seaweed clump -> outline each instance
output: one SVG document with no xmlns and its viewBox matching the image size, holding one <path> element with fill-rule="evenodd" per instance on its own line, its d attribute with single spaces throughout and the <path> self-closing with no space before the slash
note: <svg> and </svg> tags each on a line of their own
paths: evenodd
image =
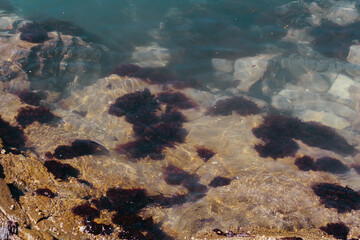
<svg viewBox="0 0 360 240">
<path fill-rule="evenodd" d="M 347 58 L 349 51 L 349 47 L 354 44 L 354 40 L 360 39 L 360 35 L 357 30 L 360 26 L 360 23 L 358 22 L 353 23 L 346 26 L 341 26 L 328 21 L 320 26 L 315 28 L 311 31 L 311 35 L 315 38 L 313 42 L 314 48 L 317 52 L 318 51 L 328 57 L 333 57 L 345 60 Z"/>
<path fill-rule="evenodd" d="M 36 190 L 35 193 L 37 195 L 46 196 L 44 197 L 53 198 L 57 195 L 50 190 L 51 189 L 45 188 L 40 188 Z"/>
<path fill-rule="evenodd" d="M 354 152 L 355 148 L 347 143 L 347 142 L 343 137 L 336 133 L 334 129 L 314 122 L 303 122 L 297 118 L 275 115 L 270 115 L 265 117 L 264 122 L 259 126 L 252 129 L 253 134 L 258 138 L 264 141 L 265 145 L 256 145 L 255 148 L 262 157 L 272 157 L 273 159 L 282 158 L 288 156 L 294 156 L 299 148 L 297 143 L 293 139 L 300 140 L 304 143 L 310 146 L 332 151 L 341 154 L 351 154 Z"/>
<path fill-rule="evenodd" d="M 190 99 L 185 95 L 179 92 L 163 92 L 158 95 L 157 99 L 162 103 L 179 108 L 180 109 L 188 109 L 196 107 L 197 105 L 195 102 Z"/>
<path fill-rule="evenodd" d="M 320 183 L 312 186 L 312 188 L 315 194 L 320 197 L 320 202 L 327 208 L 334 208 L 340 213 L 350 212 L 352 210 L 360 210 L 360 194 L 352 189 L 348 187 L 343 187 L 338 185 L 326 183 Z"/>
<path fill-rule="evenodd" d="M 224 177 L 220 177 L 218 176 L 214 178 L 209 184 L 210 187 L 214 187 L 215 189 L 215 187 L 226 186 L 230 184 L 232 180 L 233 179 L 231 179 Z"/>
<path fill-rule="evenodd" d="M 346 240 L 350 230 L 343 222 L 338 222 L 340 223 L 328 223 L 326 226 L 320 227 L 321 230 L 337 239 Z"/>
<path fill-rule="evenodd" d="M 31 105 L 36 106 L 40 106 L 40 101 L 44 98 L 40 94 L 36 92 L 32 92 L 27 90 L 23 90 L 23 91 L 17 93 L 17 96 L 20 98 L 21 102 Z"/>
<path fill-rule="evenodd" d="M 110 235 L 113 231 L 113 227 L 110 225 L 98 223 L 93 221 L 95 218 L 99 217 L 100 213 L 101 212 L 97 209 L 93 207 L 88 203 L 84 203 L 84 204 L 77 206 L 72 209 L 72 211 L 74 214 L 82 217 L 84 221 L 85 227 L 85 231 L 88 233 L 96 235 Z"/>
<path fill-rule="evenodd" d="M 53 160 L 48 160 L 46 161 L 45 161 L 44 165 L 50 173 L 52 173 L 56 179 L 66 180 L 70 177 L 72 177 L 77 178 L 79 174 L 79 170 L 73 167 L 69 164 L 60 163 L 60 162 Z"/>
<path fill-rule="evenodd" d="M 161 231 L 157 225 L 153 221 L 152 217 L 144 219 L 138 215 L 145 207 L 155 204 L 155 198 L 148 196 L 146 189 L 135 188 L 133 189 L 113 188 L 107 189 L 106 195 L 99 199 L 95 199 L 90 202 L 99 210 L 116 211 L 112 218 L 113 223 L 121 226 L 123 230 L 119 233 L 118 237 L 121 239 L 170 239 L 167 235 Z"/>
<path fill-rule="evenodd" d="M 46 30 L 45 30 L 37 24 L 35 23 L 26 23 L 21 27 L 17 30 L 22 34 L 20 34 L 20 38 L 21 40 L 33 43 L 41 43 L 47 40 L 48 39 L 48 35 Z"/>
<path fill-rule="evenodd" d="M 25 148 L 25 144 L 26 138 L 22 129 L 21 130 L 18 126 L 12 127 L 9 123 L 5 121 L 0 117 L 0 137 L 2 141 L 3 148 L 7 151 L 9 151 L 15 154 L 19 154 L 19 149 L 21 149 Z"/>
<path fill-rule="evenodd" d="M 305 171 L 311 171 L 309 170 L 318 171 L 323 171 L 332 173 L 337 174 L 342 174 L 347 172 L 351 169 L 350 168 L 343 164 L 340 160 L 333 158 L 329 157 L 325 157 L 319 158 L 315 161 L 310 157 L 308 156 L 304 156 L 295 160 L 295 165 L 297 165 L 300 170 Z"/>
<path fill-rule="evenodd" d="M 187 134 L 186 130 L 182 128 L 182 123 L 186 121 L 186 118 L 179 112 L 170 106 L 166 106 L 166 112 L 159 116 L 157 114 L 160 110 L 160 105 L 154 95 L 153 96 L 147 88 L 145 90 L 127 94 L 117 99 L 114 104 L 109 107 L 109 114 L 120 117 L 125 115 L 125 120 L 133 125 L 133 130 L 137 138 L 136 140 L 123 144 L 121 144 L 116 147 L 116 151 L 121 154 L 126 154 L 135 159 L 144 158 L 148 156 L 152 159 L 164 159 L 162 152 L 167 146 L 173 148 L 178 143 L 183 143 Z"/>
<path fill-rule="evenodd" d="M 49 158 L 54 157 L 58 159 L 71 159 L 76 157 L 89 155 L 100 154 L 106 152 L 106 148 L 99 144 L 94 141 L 90 140 L 77 139 L 70 144 L 72 145 L 61 145 L 59 146 L 55 149 L 53 154 L 49 153 L 51 152 L 46 153 L 46 157 Z"/>
<path fill-rule="evenodd" d="M 206 192 L 208 191 L 207 187 L 199 183 L 199 178 L 200 177 L 195 174 L 191 174 L 183 170 L 172 165 L 168 165 L 170 166 L 164 167 L 163 173 L 165 182 L 170 185 L 181 185 L 187 189 L 188 190 L 188 194 L 189 195 L 180 197 L 179 199 L 172 199 L 172 203 L 177 201 L 180 203 L 184 203 L 181 201 L 187 201 L 182 197 L 186 197 L 189 199 L 194 200 L 199 199 L 205 196 Z"/>
<path fill-rule="evenodd" d="M 234 96 L 234 97 L 227 99 L 217 101 L 215 105 L 208 110 L 207 113 L 208 114 L 212 116 L 216 116 L 220 115 L 223 116 L 227 116 L 231 115 L 233 111 L 234 111 L 240 115 L 245 116 L 252 115 L 260 113 L 260 108 L 253 102 L 244 98 L 245 97 L 239 96 Z"/>
<path fill-rule="evenodd" d="M 215 155 L 215 154 L 216 153 L 211 150 L 204 147 L 199 147 L 198 146 L 197 151 L 198 156 L 204 160 L 204 162 L 206 162 L 210 159 Z"/>
<path fill-rule="evenodd" d="M 24 128 L 33 123 L 34 122 L 44 123 L 48 123 L 56 119 L 57 119 L 57 117 L 51 113 L 49 108 L 41 106 L 36 108 L 30 107 L 24 107 L 20 108 L 17 116 L 16 117 L 17 122 Z"/>
</svg>

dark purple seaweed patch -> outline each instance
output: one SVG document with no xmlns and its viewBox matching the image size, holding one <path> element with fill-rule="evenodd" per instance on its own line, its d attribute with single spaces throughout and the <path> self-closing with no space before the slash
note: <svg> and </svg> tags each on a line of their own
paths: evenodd
<svg viewBox="0 0 360 240">
<path fill-rule="evenodd" d="M 209 185 L 211 187 L 215 187 L 213 188 L 217 187 L 229 185 L 231 182 L 233 180 L 225 177 L 218 177 L 220 176 L 216 177 L 211 181 Z"/>
<path fill-rule="evenodd" d="M 185 171 L 172 165 L 170 165 L 164 168 L 164 179 L 167 184 L 174 185 L 178 185 L 182 184 L 185 180 L 187 178 L 189 178 L 193 177 L 192 175 Z"/>
<path fill-rule="evenodd" d="M 215 154 L 216 153 L 211 150 L 204 147 L 199 147 L 198 146 L 197 151 L 198 156 L 204 160 L 204 162 L 206 162 L 210 159 L 215 155 Z"/>
<path fill-rule="evenodd" d="M 5 178 L 3 166 L 0 164 L 0 178 L 3 179 Z"/>
<path fill-rule="evenodd" d="M 212 116 L 218 116 L 216 115 L 226 116 L 231 115 L 233 111 L 237 112 L 240 115 L 244 116 L 256 114 L 260 113 L 260 109 L 258 107 L 255 103 L 240 96 L 236 96 L 231 98 L 217 101 L 215 105 L 208 110 L 207 114 L 211 115 Z"/>
<path fill-rule="evenodd" d="M 264 158 L 269 157 L 270 157 L 274 159 L 287 157 L 289 156 L 293 157 L 298 150 L 299 148 L 298 144 L 293 140 L 292 139 L 284 138 L 280 138 L 275 140 L 267 142 L 263 145 L 259 144 L 255 146 L 255 150 L 260 154 L 258 155 Z"/>
<path fill-rule="evenodd" d="M 135 126 L 134 129 L 137 134 L 138 139 L 134 141 L 123 144 L 118 145 L 116 148 L 117 152 L 121 154 L 126 154 L 133 158 L 143 158 L 148 156 L 152 159 L 163 159 L 162 151 L 167 147 L 175 147 L 176 143 L 183 143 L 185 140 L 187 134 L 186 130 L 182 128 L 182 123 L 167 123 L 161 122 L 158 124 L 146 127 L 140 126 Z"/>
<path fill-rule="evenodd" d="M 10 151 L 18 154 L 18 150 L 15 149 L 20 149 L 25 148 L 25 143 L 26 139 L 23 130 L 18 127 L 14 127 L 9 124 L 9 123 L 5 121 L 0 117 L 0 137 L 2 141 L 3 147 L 5 150 Z"/>
<path fill-rule="evenodd" d="M 40 43 L 45 41 L 48 39 L 48 35 L 46 31 L 47 30 L 45 30 L 37 24 L 33 23 L 27 23 L 17 30 L 20 32 L 21 32 L 20 37 L 21 40 L 33 43 Z"/>
<path fill-rule="evenodd" d="M 10 235 L 15 235 L 13 234 L 17 235 L 18 234 L 18 230 L 19 224 L 17 222 L 9 221 L 7 223 L 7 229 Z"/>
<path fill-rule="evenodd" d="M 21 101 L 22 102 L 31 105 L 36 106 L 40 106 L 40 101 L 44 98 L 39 93 L 28 91 L 30 90 L 25 90 L 18 93 L 17 94 Z"/>
<path fill-rule="evenodd" d="M 333 57 L 341 59 L 346 60 L 349 52 L 349 47 L 354 44 L 354 40 L 360 39 L 360 35 L 357 30 L 360 26 L 360 22 L 356 22 L 345 26 L 341 26 L 328 21 L 318 27 L 312 28 L 311 35 L 315 38 L 313 42 L 314 48 L 317 52 L 318 51 L 328 57 Z"/>
<path fill-rule="evenodd" d="M 305 171 L 313 170 L 314 171 L 323 171 L 332 173 L 337 174 L 342 174 L 348 172 L 350 169 L 339 160 L 334 158 L 328 157 L 324 157 L 320 158 L 315 161 L 310 157 L 308 156 L 303 156 L 305 157 L 297 158 L 295 161 L 295 165 L 297 165 L 300 170 Z"/>
<path fill-rule="evenodd" d="M 37 195 L 45 196 L 46 197 L 53 198 L 57 195 L 50 190 L 51 189 L 45 188 L 40 188 L 36 190 L 35 193 Z"/>
<path fill-rule="evenodd" d="M 141 71 L 142 68 L 140 66 L 133 64 L 121 64 L 114 69 L 113 74 L 116 74 L 120 76 L 125 76 L 130 77 L 134 75 L 136 73 L 140 71 Z"/>
<path fill-rule="evenodd" d="M 191 197 L 198 197 L 200 198 L 204 196 L 204 194 L 208 191 L 207 187 L 199 183 L 199 177 L 195 174 L 190 174 L 187 172 L 183 170 L 172 165 L 170 165 L 164 168 L 164 179 L 167 184 L 174 185 L 182 185 L 188 190 Z"/>
<path fill-rule="evenodd" d="M 44 165 L 48 170 L 50 172 L 54 175 L 55 178 L 63 180 L 67 180 L 69 177 L 73 177 L 77 178 L 79 174 L 79 170 L 78 170 L 70 165 L 68 164 L 64 164 L 54 160 L 48 160 L 46 161 L 45 161 Z"/>
<path fill-rule="evenodd" d="M 320 197 L 320 202 L 327 208 L 335 208 L 340 213 L 350 212 L 352 210 L 360 210 L 360 194 L 348 187 L 343 187 L 338 185 L 326 183 L 318 183 L 320 184 L 315 184 L 312 188 L 315 194 Z"/>
<path fill-rule="evenodd" d="M 138 91 L 134 93 L 125 94 L 125 95 L 116 99 L 115 103 L 111 105 L 109 110 L 109 114 L 114 115 L 119 117 L 123 116 L 127 114 L 135 114 L 142 111 L 148 113 L 152 112 L 156 112 L 159 108 L 159 104 L 156 100 L 154 95 L 152 95 L 148 89 L 146 89 L 142 91 Z"/>
<path fill-rule="evenodd" d="M 18 188 L 15 184 L 11 183 L 7 184 L 7 185 L 9 189 L 13 199 L 15 199 L 18 203 L 19 201 L 21 196 L 24 196 L 24 192 Z"/>
<path fill-rule="evenodd" d="M 92 140 L 85 140 L 80 139 L 73 141 L 71 145 L 70 146 L 66 145 L 61 145 L 59 146 L 55 149 L 53 154 L 46 153 L 50 156 L 54 157 L 58 159 L 71 159 L 75 157 L 90 155 L 99 154 L 106 152 L 106 148 Z"/>
<path fill-rule="evenodd" d="M 334 237 L 337 239 L 339 239 L 346 240 L 350 230 L 349 229 L 344 223 L 340 222 L 338 223 L 328 223 L 327 226 L 320 227 L 321 230 Z"/>
<path fill-rule="evenodd" d="M 164 92 L 159 94 L 157 99 L 162 103 L 179 108 L 180 109 L 188 109 L 196 107 L 197 105 L 195 102 L 190 99 L 185 95 L 179 92 Z"/>
<path fill-rule="evenodd" d="M 160 111 L 160 105 L 148 89 L 134 93 L 127 94 L 117 99 L 115 103 L 110 106 L 109 113 L 116 116 L 125 116 L 125 120 L 133 125 L 133 130 L 137 138 L 135 141 L 121 144 L 116 147 L 116 151 L 121 154 L 126 154 L 135 159 L 144 158 L 148 156 L 152 159 L 163 159 L 162 151 L 167 147 L 174 147 L 178 143 L 183 143 L 187 135 L 186 130 L 182 128 L 182 123 L 186 121 L 184 116 L 170 107 L 167 107 L 165 113 L 158 117 L 156 113 Z"/>
<path fill-rule="evenodd" d="M 87 220 L 85 222 L 86 229 L 85 227 L 85 232 L 96 235 L 110 235 L 113 231 L 113 227 L 110 225 L 97 223 L 93 221 Z"/>
<path fill-rule="evenodd" d="M 87 220 L 92 220 L 100 216 L 100 211 L 94 208 L 88 203 L 84 203 L 84 204 L 77 206 L 72 209 L 72 212 L 76 215 L 80 216 Z"/>
<path fill-rule="evenodd" d="M 317 159 L 314 168 L 318 171 L 323 171 L 332 173 L 337 174 L 342 174 L 348 172 L 350 169 L 340 161 L 337 159 L 329 157 L 323 157 L 318 159 Z"/>
<path fill-rule="evenodd" d="M 299 169 L 303 171 L 307 171 L 314 170 L 315 168 L 314 163 L 314 159 L 308 156 L 305 156 L 298 158 L 295 160 L 295 164 Z"/>
<path fill-rule="evenodd" d="M 349 145 L 344 138 L 336 133 L 334 129 L 314 122 L 303 122 L 296 118 L 275 115 L 265 116 L 264 122 L 259 127 L 253 128 L 253 134 L 265 142 L 265 145 L 258 145 L 255 147 L 261 156 L 269 156 L 275 159 L 279 157 L 288 156 L 292 156 L 297 152 L 298 146 L 292 139 L 300 140 L 304 143 L 310 146 L 333 151 L 340 154 L 352 154 L 355 150 L 353 146 Z"/>
<path fill-rule="evenodd" d="M 56 117 L 51 113 L 49 108 L 41 106 L 36 108 L 30 107 L 24 107 L 20 108 L 17 116 L 16 117 L 17 122 L 24 128 L 32 123 L 36 121 L 40 123 L 48 123 L 56 119 L 58 117 Z"/>
</svg>

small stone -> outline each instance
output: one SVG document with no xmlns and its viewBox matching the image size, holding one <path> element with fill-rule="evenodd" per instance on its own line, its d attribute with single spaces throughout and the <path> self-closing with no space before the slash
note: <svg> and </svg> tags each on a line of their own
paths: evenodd
<svg viewBox="0 0 360 240">
<path fill-rule="evenodd" d="M 322 123 L 324 125 L 337 129 L 343 129 L 350 126 L 351 124 L 346 120 L 331 113 L 325 112 L 321 112 L 310 110 L 304 110 L 306 111 L 299 112 L 295 115 L 304 121 L 308 122 L 309 121 L 313 121 Z"/>
<path fill-rule="evenodd" d="M 347 58 L 348 62 L 355 64 L 356 64 L 360 65 L 360 45 L 352 45 L 351 47 L 350 45 L 349 53 Z"/>
<path fill-rule="evenodd" d="M 261 54 L 260 55 L 252 57 L 241 58 L 236 60 L 234 66 L 234 79 L 239 80 L 241 81 L 237 88 L 241 91 L 248 91 L 252 85 L 260 79 L 266 71 L 268 64 L 269 60 L 275 55 L 271 55 Z"/>
<path fill-rule="evenodd" d="M 212 64 L 214 69 L 218 71 L 224 72 L 228 72 L 229 73 L 233 71 L 233 61 L 232 61 L 225 59 L 219 59 L 215 58 L 213 59 L 212 60 Z"/>
<path fill-rule="evenodd" d="M 339 74 L 329 91 L 327 92 L 339 98 L 347 100 L 351 98 L 350 97 L 349 88 L 354 85 L 356 85 L 356 82 L 350 78 L 344 75 L 340 74 Z"/>
</svg>

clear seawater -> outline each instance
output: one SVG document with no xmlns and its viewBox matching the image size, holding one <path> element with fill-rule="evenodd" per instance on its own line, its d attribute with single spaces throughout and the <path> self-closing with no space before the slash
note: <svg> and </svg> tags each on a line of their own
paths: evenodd
<svg viewBox="0 0 360 240">
<path fill-rule="evenodd" d="M 215 0 L 156 0 L 152 1 L 146 0 L 125 0 L 53 1 L 37 0 L 33 1 L 19 0 L 10 1 L 20 14 L 27 18 L 35 20 L 46 18 L 53 18 L 69 22 L 83 29 L 85 34 L 105 44 L 117 58 L 117 63 L 128 63 L 131 54 L 135 47 L 148 45 L 155 42 L 161 47 L 169 49 L 172 57 L 168 67 L 180 75 L 195 79 L 206 84 L 215 81 L 212 73 L 211 58 L 226 58 L 235 59 L 240 57 L 256 55 L 275 44 L 278 40 L 286 34 L 285 23 L 275 15 L 275 8 L 289 2 L 285 0 L 259 0 L 255 1 Z"/>
<path fill-rule="evenodd" d="M 201 111 L 190 110 L 184 114 L 193 117 L 184 125 L 188 133 L 185 143 L 166 146 L 166 159 L 158 161 L 148 158 L 128 161 L 126 154 L 116 152 L 117 146 L 137 139 L 132 126 L 121 117 L 108 116 L 108 108 L 118 95 L 134 91 L 137 86 L 144 87 L 144 82 L 119 83 L 117 77 L 89 80 L 89 88 L 78 88 L 58 101 L 50 104 L 51 110 L 64 119 L 57 127 L 35 123 L 25 127 L 29 142 L 41 158 L 41 164 L 57 146 L 68 144 L 75 139 L 85 136 L 106 146 L 110 150 L 107 156 L 88 156 L 64 161 L 79 169 L 84 182 L 91 180 L 97 196 L 87 196 L 82 192 L 78 192 L 84 201 L 101 197 L 104 191 L 117 185 L 129 189 L 133 183 L 145 188 L 153 195 L 170 201 L 188 190 L 188 202 L 169 207 L 144 209 L 142 217 L 153 216 L 168 233 L 183 238 L 198 234 L 204 236 L 214 234 L 212 230 L 220 227 L 224 230 L 257 227 L 277 232 L 300 232 L 305 237 L 309 231 L 318 237 L 323 233 L 318 229 L 330 222 L 345 222 L 357 236 L 360 232 L 359 221 L 360 200 L 355 202 L 354 211 L 347 215 L 323 206 L 312 189 L 313 184 L 321 182 L 340 184 L 349 193 L 349 188 L 360 191 L 359 119 L 360 99 L 355 87 L 353 92 L 329 90 L 338 79 L 350 82 L 359 82 L 360 65 L 347 62 L 348 47 L 360 42 L 359 19 L 346 26 L 339 26 L 326 19 L 326 14 L 317 15 L 305 7 L 313 2 L 320 8 L 329 10 L 337 1 L 306 0 L 85 0 L 10 0 L 15 12 L 27 19 L 40 22 L 52 19 L 60 20 L 56 30 L 65 32 L 106 47 L 111 56 L 103 62 L 106 76 L 119 64 L 135 63 L 133 55 L 139 47 L 157 46 L 171 55 L 164 67 L 185 81 L 194 83 L 195 88 L 179 90 L 197 99 L 210 101 L 201 104 Z M 343 155 L 327 146 L 312 142 L 311 137 L 318 132 L 322 136 L 324 128 L 309 124 L 304 141 L 290 142 L 289 148 L 298 143 L 300 150 L 295 154 L 277 158 L 263 157 L 254 148 L 266 140 L 254 136 L 252 129 L 260 125 L 268 113 L 283 114 L 328 123 L 338 130 L 329 130 L 330 134 L 340 133 L 355 150 Z M 233 76 L 233 70 L 220 74 L 214 68 L 212 59 L 226 59 L 233 64 L 237 59 L 257 56 L 261 54 L 268 54 L 274 56 L 263 77 L 247 90 L 230 87 Z M 244 117 L 230 112 L 227 116 L 210 116 L 205 112 L 216 100 L 239 94 L 253 99 L 262 109 L 262 113 Z M 164 181 L 165 169 L 174 165 L 182 169 L 180 173 L 196 183 L 187 188 Z M 326 157 L 341 159 L 337 161 L 324 159 L 324 166 L 301 172 L 294 162 L 296 157 L 310 155 L 315 159 Z M 215 158 L 206 163 L 195 152 L 200 145 L 216 150 Z M 72 196 L 71 182 L 58 182 L 52 187 L 59 188 L 60 196 Z M 221 188 L 210 188 L 210 181 L 219 176 L 227 177 L 233 182 Z M 324 19 L 320 25 L 308 23 L 312 14 Z M 293 39 L 284 40 L 290 31 L 305 30 Z M 167 89 L 154 85 L 148 86 L 154 95 Z M 111 213 L 105 211 L 103 218 L 110 222 Z M 338 174 L 339 161 L 345 171 Z M 18 110 L 10 109 L 15 117 Z M 352 205 L 351 199 L 343 205 Z M 258 68 L 255 64 L 248 69 Z M 86 188 L 78 181 L 81 189 Z M 65 190 L 61 192 L 62 183 Z"/>
</svg>

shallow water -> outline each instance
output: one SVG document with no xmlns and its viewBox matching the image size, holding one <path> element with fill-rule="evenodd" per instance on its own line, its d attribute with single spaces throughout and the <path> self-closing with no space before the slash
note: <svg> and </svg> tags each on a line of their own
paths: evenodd
<svg viewBox="0 0 360 240">
<path fill-rule="evenodd" d="M 300 0 L 291 2 L 283 0 L 240 1 L 228 0 L 217 1 L 205 0 L 170 1 L 126 0 L 116 1 L 92 0 L 85 3 L 65 0 L 60 2 L 13 0 L 10 8 L 0 14 L 0 61 L 1 65 L 0 120 L 1 155 L 0 184 L 7 185 L 15 200 L 0 202 L 0 208 L 8 204 L 22 211 L 13 213 L 4 210 L 0 220 L 7 218 L 19 223 L 19 236 L 37 236 L 41 239 L 70 239 L 76 236 L 80 239 L 189 239 L 210 239 L 230 237 L 265 239 L 297 236 L 306 239 L 355 237 L 360 235 L 360 166 L 359 142 L 360 138 L 360 35 L 357 30 L 360 24 L 359 5 L 356 1 L 316 1 Z M 35 25 L 25 25 L 28 19 Z M 0 1 L 0 7 L 5 7 L 5 2 Z"/>
</svg>

